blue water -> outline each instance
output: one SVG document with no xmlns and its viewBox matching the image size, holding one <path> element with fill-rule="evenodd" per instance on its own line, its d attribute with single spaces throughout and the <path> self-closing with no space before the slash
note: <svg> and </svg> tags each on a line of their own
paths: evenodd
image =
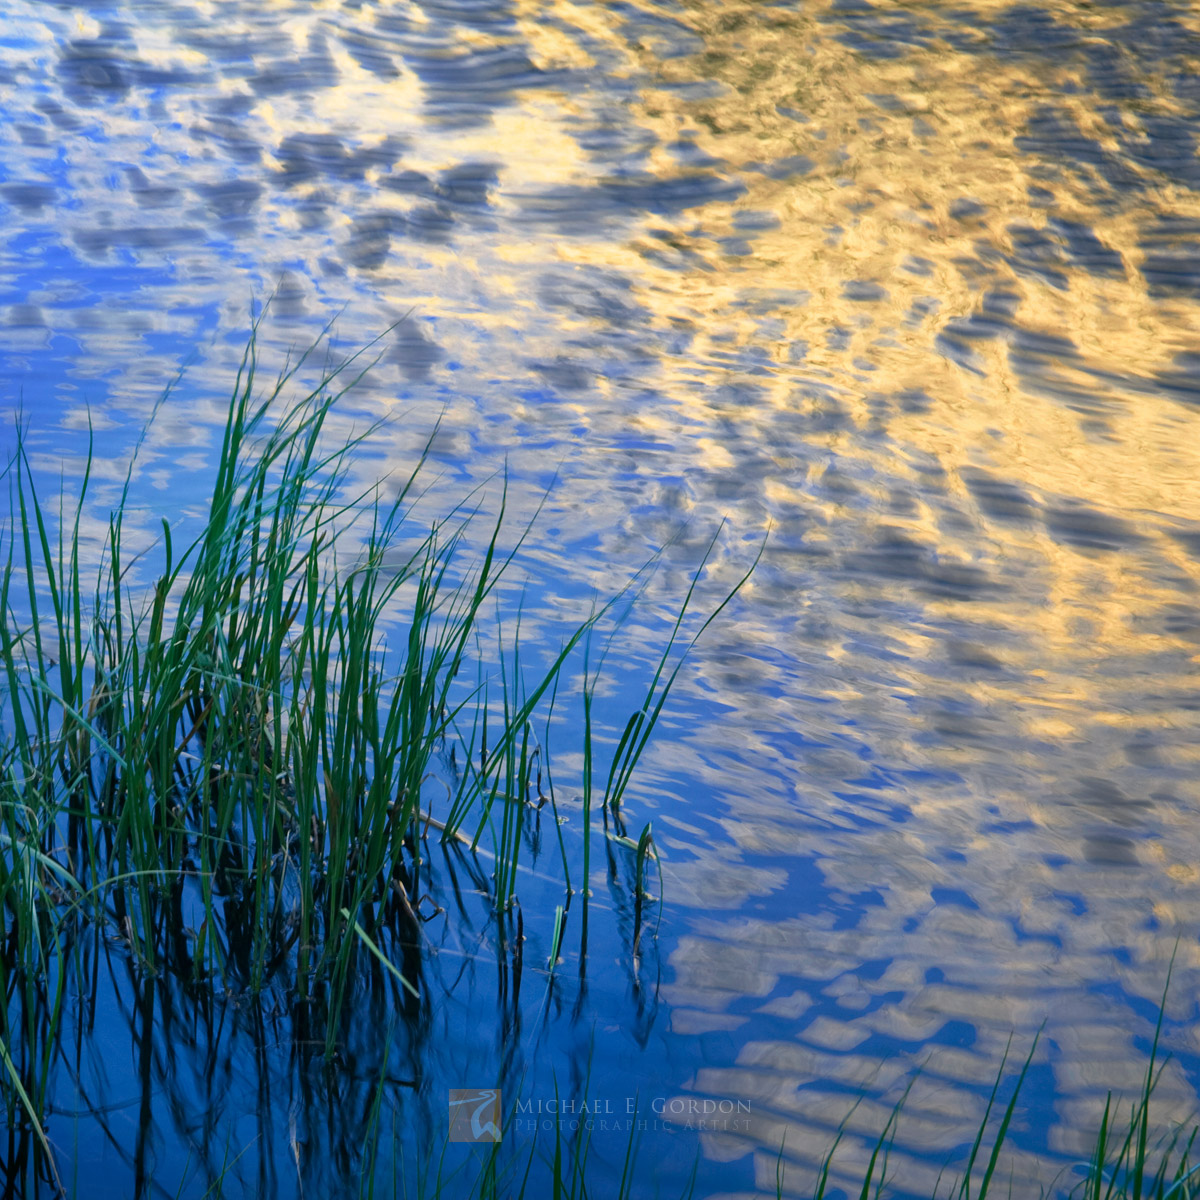
<svg viewBox="0 0 1200 1200">
<path fill-rule="evenodd" d="M 560 889 L 522 883 L 523 970 L 479 895 L 454 900 L 450 863 L 432 872 L 446 912 L 425 926 L 428 1007 L 413 1013 L 386 992 L 363 991 L 332 1069 L 321 1064 L 284 996 L 188 995 L 169 978 L 142 980 L 107 934 L 85 952 L 97 979 L 57 1073 L 48 1131 L 81 1196 L 351 1195 L 363 1173 L 364 1130 L 377 1123 L 381 1190 L 447 1136 L 447 1089 L 500 1086 L 507 1106 L 581 1095 L 647 1119 L 635 1196 L 679 1195 L 695 1165 L 698 1197 L 774 1195 L 781 1145 L 787 1195 L 802 1195 L 857 1096 L 833 1175 L 846 1188 L 917 1066 L 890 1162 L 899 1193 L 927 1194 L 943 1162 L 968 1148 L 1009 1035 L 1020 1058 L 1045 1025 L 1012 1135 L 1014 1188 L 1068 1188 L 1110 1090 L 1137 1090 L 1176 940 L 1159 1114 L 1164 1127 L 1196 1107 L 1200 890 L 1197 558 L 1200 554 L 1200 21 L 1189 3 L 957 4 L 384 0 L 57 4 L 12 0 L 0 21 L 0 407 L 23 415 L 45 490 L 73 496 L 91 432 L 98 455 L 97 512 L 116 499 L 142 425 L 175 378 L 138 453 L 133 498 L 143 537 L 196 518 L 251 314 L 272 297 L 260 337 L 268 363 L 312 342 L 331 321 L 335 356 L 388 330 L 378 364 L 338 408 L 335 433 L 390 414 L 356 468 L 366 480 L 411 462 L 434 427 L 430 510 L 480 484 L 492 508 L 507 466 L 512 511 L 530 513 L 554 483 L 506 598 L 541 651 L 667 542 L 661 568 L 617 643 L 603 715 L 619 731 L 707 541 L 726 518 L 704 598 L 719 597 L 771 535 L 755 578 L 699 644 L 627 801 L 631 829 L 652 820 L 663 855 L 662 925 L 632 961 L 627 859 L 593 858 L 596 911 L 585 978 L 574 948 L 552 983 L 544 970 Z M 652 1120 L 654 1099 L 731 1103 L 747 1127 L 669 1128 Z M 626 1132 L 593 1128 L 596 1179 L 620 1175 Z M 554 779 L 569 809 L 579 770 L 565 735 Z M 535 1130 L 512 1128 L 503 1149 L 516 1160 Z"/>
</svg>

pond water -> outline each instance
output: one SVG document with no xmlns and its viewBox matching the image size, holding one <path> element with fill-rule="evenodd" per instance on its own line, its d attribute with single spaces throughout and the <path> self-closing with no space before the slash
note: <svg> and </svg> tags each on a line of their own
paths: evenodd
<svg viewBox="0 0 1200 1200">
<path fill-rule="evenodd" d="M 635 965 L 619 893 L 601 866 L 589 970 L 542 974 L 559 894 L 534 880 L 523 890 L 524 980 L 469 900 L 430 928 L 429 974 L 440 999 L 417 1019 L 366 996 L 332 1073 L 320 1069 L 273 1000 L 188 994 L 94 949 L 99 1001 L 58 1072 L 48 1127 L 68 1179 L 90 1196 L 351 1195 L 373 1111 L 387 1131 L 375 1172 L 388 1186 L 446 1134 L 446 1088 L 492 1086 L 529 1105 L 569 1096 L 648 1118 L 634 1195 L 678 1195 L 698 1162 L 696 1196 L 774 1195 L 781 1144 L 785 1194 L 802 1195 L 858 1095 L 833 1175 L 846 1188 L 916 1068 L 890 1163 L 900 1193 L 927 1196 L 943 1162 L 969 1145 L 1010 1034 L 1019 1058 L 1044 1026 L 1012 1137 L 1014 1188 L 1069 1188 L 1111 1090 L 1137 1090 L 1175 943 L 1159 1113 L 1163 1126 L 1192 1112 L 1200 1085 L 1200 700 L 1200 17 L 1193 4 L 676 0 L 209 0 L 71 4 L 9 0 L 0 29 L 0 405 L 23 411 L 46 487 L 72 493 L 93 428 L 101 502 L 115 499 L 136 436 L 167 383 L 186 367 L 142 445 L 133 498 L 147 530 L 198 511 L 253 303 L 274 296 L 261 336 L 268 356 L 309 344 L 334 317 L 337 347 L 357 347 L 388 328 L 377 363 L 342 407 L 346 421 L 390 411 L 362 469 L 408 463 L 436 423 L 433 496 L 457 498 L 508 468 L 511 510 L 528 514 L 555 482 L 520 563 L 530 635 L 546 637 L 675 537 L 653 586 L 618 642 L 613 704 L 649 679 L 671 610 L 722 517 L 711 588 L 736 579 L 771 530 L 755 577 L 698 646 L 626 803 L 633 826 L 652 819 L 663 857 L 663 921 Z M 653 1107 L 711 1099 L 753 1117 L 702 1130 L 654 1120 Z M 620 1172 L 626 1142 L 615 1127 L 592 1132 L 595 1179 Z M 565 755 L 555 772 L 568 804 L 576 760 Z"/>
</svg>

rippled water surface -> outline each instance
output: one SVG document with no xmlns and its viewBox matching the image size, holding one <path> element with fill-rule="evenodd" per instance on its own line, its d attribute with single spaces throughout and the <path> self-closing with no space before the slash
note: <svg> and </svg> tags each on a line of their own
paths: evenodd
<svg viewBox="0 0 1200 1200">
<path fill-rule="evenodd" d="M 773 1195 L 781 1142 L 788 1194 L 800 1195 L 860 1090 L 835 1174 L 850 1179 L 918 1063 L 891 1165 L 903 1189 L 926 1194 L 945 1158 L 970 1140 L 1010 1032 L 1022 1051 L 1045 1022 L 1015 1137 L 1014 1179 L 1049 1181 L 1087 1151 L 1107 1090 L 1137 1088 L 1171 951 L 1182 937 L 1168 1013 L 1161 1118 L 1188 1116 L 1200 1087 L 1200 798 L 1196 678 L 1200 641 L 1200 17 L 1191 3 L 938 3 L 532 0 L 286 0 L 68 4 L 9 0 L 0 19 L 0 404 L 23 407 L 44 478 L 71 493 L 92 422 L 106 498 L 115 499 L 129 449 L 166 382 L 187 366 L 143 445 L 135 486 L 146 529 L 196 513 L 253 302 L 275 295 L 262 337 L 270 354 L 309 344 L 334 317 L 336 346 L 353 348 L 396 323 L 345 416 L 396 414 L 369 447 L 376 466 L 409 462 L 437 420 L 435 494 L 458 497 L 508 464 L 511 507 L 528 512 L 559 473 L 523 561 L 529 628 L 549 630 L 678 537 L 621 650 L 630 679 L 649 678 L 669 607 L 723 516 L 713 587 L 736 579 L 769 526 L 767 552 L 750 585 L 699 646 L 627 806 L 637 822 L 653 819 L 665 860 L 663 927 L 637 974 L 611 920 L 588 971 L 548 996 L 544 975 L 513 980 L 465 923 L 432 931 L 445 998 L 417 1023 L 368 1004 L 332 1078 L 281 1042 L 270 1009 L 231 996 L 204 1003 L 116 968 L 55 1098 L 49 1133 L 95 1196 L 204 1194 L 223 1173 L 225 1194 L 342 1194 L 381 1073 L 388 1081 L 382 1119 L 412 1148 L 444 1136 L 444 1088 L 498 1080 L 511 1097 L 585 1087 L 618 1105 L 629 1095 L 740 1100 L 755 1116 L 746 1129 L 650 1131 L 638 1194 L 677 1193 L 700 1153 L 698 1195 Z M 534 889 L 523 907 L 530 959 L 545 956 L 556 898 Z M 595 1155 L 619 1171 L 624 1141 L 597 1132 Z"/>
</svg>

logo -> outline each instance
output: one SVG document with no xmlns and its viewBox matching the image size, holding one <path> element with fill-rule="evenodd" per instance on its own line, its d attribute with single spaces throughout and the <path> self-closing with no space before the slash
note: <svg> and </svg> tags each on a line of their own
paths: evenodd
<svg viewBox="0 0 1200 1200">
<path fill-rule="evenodd" d="M 449 1089 L 449 1140 L 453 1142 L 499 1142 L 501 1138 L 501 1095 L 499 1089 Z"/>
</svg>

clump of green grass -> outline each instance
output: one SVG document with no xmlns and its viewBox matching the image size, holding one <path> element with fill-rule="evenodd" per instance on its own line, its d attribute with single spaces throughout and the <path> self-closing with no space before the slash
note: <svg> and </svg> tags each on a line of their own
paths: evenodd
<svg viewBox="0 0 1200 1200">
<path fill-rule="evenodd" d="M 168 521 L 154 550 L 133 556 L 126 548 L 130 479 L 108 522 L 99 569 L 89 569 L 81 525 L 89 504 L 92 452 L 75 512 L 50 514 L 41 501 L 23 435 L 7 468 L 11 505 L 0 570 L 0 887 L 4 916 L 0 977 L 0 1087 L 11 1123 L 29 1122 L 51 1171 L 54 1162 L 40 1125 L 78 940 L 89 933 L 119 938 L 137 971 L 168 972 L 199 988 L 231 984 L 253 993 L 280 981 L 293 1002 L 324 1014 L 326 1053 L 331 1053 L 356 962 L 374 957 L 411 999 L 421 992 L 419 954 L 396 963 L 381 948 L 383 927 L 399 928 L 398 944 L 414 946 L 430 835 L 491 852 L 497 913 L 513 909 L 527 812 L 541 803 L 542 751 L 532 733 L 535 711 L 553 698 L 565 665 L 608 608 L 595 605 L 535 680 L 523 673 L 516 642 L 502 676 L 498 729 L 486 689 L 463 685 L 490 601 L 516 550 L 503 551 L 504 502 L 470 568 L 460 566 L 475 514 L 464 506 L 425 526 L 415 525 L 412 509 L 424 454 L 391 499 L 350 489 L 352 455 L 372 430 L 331 447 L 325 429 L 334 406 L 356 379 L 356 359 L 329 373 L 295 404 L 282 403 L 305 360 L 291 366 L 260 396 L 252 339 L 229 403 L 207 515 L 194 539 L 178 547 Z M 611 764 L 604 801 L 614 814 L 673 681 L 665 657 Z M 648 829 L 632 847 L 639 890 L 652 846 Z M 594 773 L 590 681 L 584 734 L 587 779 Z M 440 770 L 438 754 L 457 741 L 464 753 L 457 771 Z M 564 851 L 565 900 L 558 918 L 555 955 L 572 894 Z M 447 810 L 434 821 L 428 797 L 439 790 Z M 585 822 L 583 898 L 585 915 L 589 824 Z"/>
</svg>

